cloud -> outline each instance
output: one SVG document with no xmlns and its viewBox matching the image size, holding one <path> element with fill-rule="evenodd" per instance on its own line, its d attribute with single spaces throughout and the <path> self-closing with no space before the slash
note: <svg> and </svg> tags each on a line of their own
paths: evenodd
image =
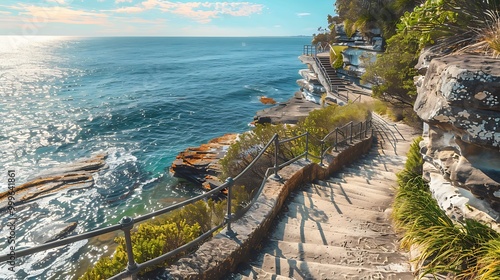
<svg viewBox="0 0 500 280">
<path fill-rule="evenodd" d="M 115 0 L 115 3 L 119 4 L 120 3 L 125 3 L 126 2 L 130 3 L 134 0 Z"/>
<path fill-rule="evenodd" d="M 46 7 L 21 5 L 20 7 L 25 11 L 18 14 L 23 15 L 29 16 L 32 18 L 28 21 L 35 23 L 46 23 L 51 22 L 55 23 L 78 24 L 104 24 L 107 20 L 107 15 L 101 13 L 89 12 L 81 10 L 75 10 L 63 7 L 55 6 L 57 7 Z"/>
<path fill-rule="evenodd" d="M 300 17 L 310 16 L 312 14 L 310 13 L 304 12 L 302 13 L 297 13 L 297 16 Z"/>
<path fill-rule="evenodd" d="M 56 3 L 60 5 L 64 5 L 68 4 L 66 2 L 66 0 L 46 0 L 46 2 L 51 3 Z"/>
<path fill-rule="evenodd" d="M 130 6 L 132 7 L 127 7 L 119 8 L 113 11 L 117 13 L 139 13 L 144 11 L 145 9 L 144 7 L 134 6 Z"/>
<path fill-rule="evenodd" d="M 217 2 L 213 3 L 209 2 L 178 2 L 155 0 L 147 0 L 135 6 L 120 8 L 112 11 L 119 13 L 135 13 L 142 12 L 147 10 L 156 9 L 166 13 L 170 13 L 189 18 L 201 23 L 208 23 L 214 19 L 225 15 L 237 17 L 244 17 L 256 14 L 261 13 L 264 7 L 262 4 L 258 4 L 247 2 Z M 115 0 L 118 1 L 126 1 L 124 0 Z"/>
</svg>

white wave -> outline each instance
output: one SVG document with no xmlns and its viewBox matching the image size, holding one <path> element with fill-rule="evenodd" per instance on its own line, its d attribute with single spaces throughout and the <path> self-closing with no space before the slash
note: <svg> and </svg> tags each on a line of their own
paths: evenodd
<svg viewBox="0 0 500 280">
<path fill-rule="evenodd" d="M 245 85 L 244 88 L 246 88 L 246 89 L 259 92 L 264 93 L 266 92 L 266 90 L 258 86 L 250 85 Z"/>
<path fill-rule="evenodd" d="M 137 161 L 137 157 L 133 156 L 131 151 L 128 151 L 121 147 L 112 147 L 107 150 L 108 156 L 106 160 L 106 162 L 110 170 L 112 170 L 123 164 L 127 163 L 128 162 L 135 162 Z"/>
</svg>

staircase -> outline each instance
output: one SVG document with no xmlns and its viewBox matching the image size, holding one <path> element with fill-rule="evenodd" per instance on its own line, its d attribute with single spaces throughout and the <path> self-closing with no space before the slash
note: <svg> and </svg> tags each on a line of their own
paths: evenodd
<svg viewBox="0 0 500 280">
<path fill-rule="evenodd" d="M 381 118 L 374 118 L 377 129 L 376 134 L 378 141 L 367 155 L 328 179 L 306 185 L 300 190 L 293 193 L 279 217 L 274 227 L 250 261 L 242 265 L 238 273 L 232 275 L 230 279 L 414 279 L 408 263 L 408 256 L 398 250 L 398 238 L 394 232 L 390 221 L 391 205 L 396 184 L 396 173 L 403 168 L 412 136 L 412 129 L 401 124 L 393 125 L 386 122 Z"/>
<path fill-rule="evenodd" d="M 319 65 L 318 66 L 323 69 L 324 75 L 326 74 L 327 77 L 325 77 L 329 82 L 331 91 L 334 91 L 345 90 L 347 85 L 349 85 L 349 82 L 337 76 L 337 73 L 335 69 L 331 67 L 329 54 L 327 52 L 325 56 L 325 54 L 318 54 L 316 57 L 316 61 Z"/>
</svg>

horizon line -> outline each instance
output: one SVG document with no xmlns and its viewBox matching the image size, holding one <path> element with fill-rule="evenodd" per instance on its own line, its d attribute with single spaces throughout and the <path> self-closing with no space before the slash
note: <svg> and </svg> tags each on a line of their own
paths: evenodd
<svg viewBox="0 0 500 280">
<path fill-rule="evenodd" d="M 205 35 L 193 36 L 171 35 L 26 35 L 4 34 L 0 34 L 1 37 L 8 37 L 6 36 L 15 37 L 73 37 L 77 37 L 82 38 L 82 37 L 93 38 L 97 38 L 120 37 L 147 37 L 156 38 L 160 37 L 169 38 L 250 38 L 273 37 L 313 37 L 313 35 L 264 35 L 242 36 L 215 36 Z"/>
</svg>

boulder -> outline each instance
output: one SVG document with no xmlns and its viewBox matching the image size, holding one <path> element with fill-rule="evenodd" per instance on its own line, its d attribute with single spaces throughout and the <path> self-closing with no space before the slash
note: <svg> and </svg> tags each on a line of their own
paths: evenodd
<svg viewBox="0 0 500 280">
<path fill-rule="evenodd" d="M 460 55 L 433 59 L 430 65 L 422 85 L 417 88 L 418 96 L 414 106 L 415 111 L 425 122 L 441 128 L 445 131 L 452 131 L 466 143 L 490 147 L 500 148 L 500 101 L 500 60 L 481 56 L 469 55 Z"/>
</svg>

